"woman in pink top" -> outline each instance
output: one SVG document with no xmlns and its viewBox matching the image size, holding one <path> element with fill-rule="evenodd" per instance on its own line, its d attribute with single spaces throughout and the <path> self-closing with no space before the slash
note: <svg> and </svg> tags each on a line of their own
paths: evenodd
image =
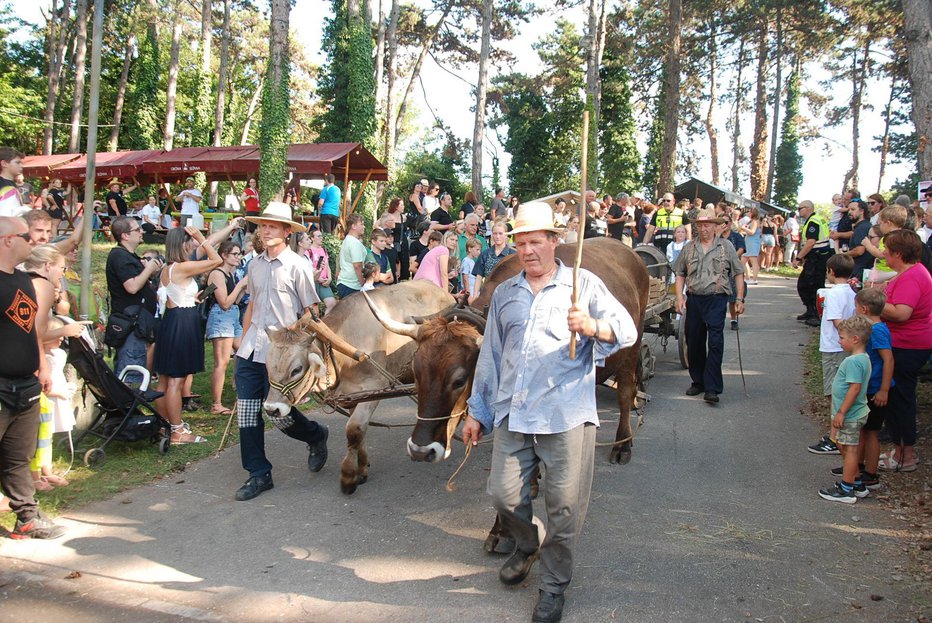
<svg viewBox="0 0 932 623">
<path fill-rule="evenodd" d="M 438 231 L 432 231 L 429 237 L 428 244 L 428 251 L 418 266 L 414 280 L 429 280 L 446 291 L 449 287 L 449 277 L 448 272 L 450 251 L 445 245 L 441 244 L 442 236 Z"/>
<path fill-rule="evenodd" d="M 329 262 L 329 256 L 323 245 L 323 234 L 318 228 L 310 233 L 310 247 L 305 251 L 305 255 L 311 261 L 314 272 L 314 279 L 318 297 L 323 301 L 328 312 L 334 308 L 336 300 L 330 284 L 332 280 Z"/>
<path fill-rule="evenodd" d="M 894 363 L 894 385 L 890 391 L 888 414 L 892 440 L 896 446 L 894 450 L 881 456 L 880 469 L 886 471 L 915 471 L 918 463 L 913 447 L 917 438 L 916 395 L 918 372 L 932 355 L 932 278 L 920 261 L 922 257 L 922 241 L 913 230 L 901 229 L 888 233 L 884 238 L 884 256 L 889 267 L 898 274 L 886 284 L 887 301 L 882 316 L 891 334 Z"/>
</svg>

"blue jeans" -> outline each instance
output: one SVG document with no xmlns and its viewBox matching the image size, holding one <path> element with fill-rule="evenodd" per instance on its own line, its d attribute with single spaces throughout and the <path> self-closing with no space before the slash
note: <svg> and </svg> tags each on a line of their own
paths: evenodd
<svg viewBox="0 0 932 623">
<path fill-rule="evenodd" d="M 116 354 L 114 360 L 114 370 L 118 378 L 126 365 L 138 365 L 145 368 L 148 343 L 142 339 L 133 330 L 130 334 L 122 346 L 116 350 Z M 139 385 L 142 381 L 142 377 L 139 373 L 131 372 L 124 381 L 128 384 Z"/>
<path fill-rule="evenodd" d="M 340 299 L 343 299 L 351 295 L 359 292 L 359 290 L 353 289 L 343 284 L 337 284 L 337 294 Z"/>
<path fill-rule="evenodd" d="M 722 364 L 724 347 L 724 327 L 728 298 L 726 294 L 704 295 L 689 294 L 687 297 L 686 332 L 689 371 L 692 383 L 701 387 L 707 392 L 722 393 L 723 389 Z"/>
</svg>

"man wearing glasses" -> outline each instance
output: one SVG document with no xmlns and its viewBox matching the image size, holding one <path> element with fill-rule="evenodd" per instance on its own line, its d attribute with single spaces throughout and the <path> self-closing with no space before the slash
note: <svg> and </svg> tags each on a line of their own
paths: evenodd
<svg viewBox="0 0 932 623">
<path fill-rule="evenodd" d="M 111 313 L 122 313 L 132 316 L 138 314 L 138 324 L 143 327 L 153 325 L 156 311 L 156 292 L 151 283 L 151 277 L 162 269 L 163 263 L 157 259 L 144 262 L 135 252 L 142 241 L 143 233 L 140 225 L 134 218 L 123 216 L 115 219 L 111 225 L 111 232 L 118 244 L 108 254 L 105 273 L 111 304 Z M 126 365 L 134 364 L 145 367 L 151 344 L 136 331 L 132 331 L 121 346 L 117 347 L 114 362 L 114 370 L 118 377 Z M 139 380 L 129 376 L 126 381 Z"/>
<path fill-rule="evenodd" d="M 684 211 L 675 205 L 675 200 L 672 193 L 665 193 L 658 208 L 646 230 L 644 244 L 652 244 L 665 253 L 668 245 L 673 241 L 674 233 L 677 227 L 688 224 L 688 219 Z"/>
<path fill-rule="evenodd" d="M 14 268 L 29 257 L 31 249 L 28 227 L 22 219 L 13 217 L 0 217 L 0 309 L 0 339 L 11 356 L 0 358 L 0 461 L 0 485 L 9 499 L 9 507 L 18 517 L 10 537 L 16 539 L 53 539 L 61 536 L 65 531 L 40 513 L 35 496 L 35 486 L 28 463 L 35 453 L 39 422 L 39 396 L 41 391 L 49 391 L 51 382 L 50 371 L 40 348 L 35 323 L 38 308 L 35 291 L 29 275 Z"/>
</svg>

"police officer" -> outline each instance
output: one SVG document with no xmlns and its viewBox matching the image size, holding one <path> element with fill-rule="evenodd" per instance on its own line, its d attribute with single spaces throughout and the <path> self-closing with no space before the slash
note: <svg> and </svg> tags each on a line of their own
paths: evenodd
<svg viewBox="0 0 932 623">
<path fill-rule="evenodd" d="M 803 268 L 797 283 L 798 294 L 806 309 L 804 313 L 797 316 L 797 320 L 804 321 L 807 325 L 817 327 L 821 325 L 817 310 L 817 291 L 825 285 L 827 259 L 834 254 L 831 245 L 829 225 L 825 218 L 815 213 L 813 201 L 805 200 L 799 203 L 799 215 L 803 222 L 803 245 L 793 262 L 795 268 L 803 261 Z"/>
<path fill-rule="evenodd" d="M 643 243 L 648 244 L 652 243 L 665 254 L 668 245 L 673 241 L 674 233 L 677 227 L 689 223 L 685 211 L 675 205 L 675 199 L 672 193 L 664 193 L 661 204 L 647 227 Z"/>
</svg>

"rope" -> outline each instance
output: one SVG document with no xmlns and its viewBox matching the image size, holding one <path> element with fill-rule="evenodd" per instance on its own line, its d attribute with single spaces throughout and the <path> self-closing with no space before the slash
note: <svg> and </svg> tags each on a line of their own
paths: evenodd
<svg viewBox="0 0 932 623">
<path fill-rule="evenodd" d="M 453 492 L 456 490 L 455 481 L 456 478 L 465 465 L 470 456 L 471 452 L 473 446 L 471 444 L 466 446 L 465 455 L 461 463 L 447 481 L 446 488 L 447 492 Z"/>
<path fill-rule="evenodd" d="M 634 440 L 643 423 L 644 418 L 640 411 L 636 411 L 638 419 L 637 425 L 631 435 L 624 439 L 612 442 L 595 443 L 596 447 L 614 447 Z"/>
</svg>

